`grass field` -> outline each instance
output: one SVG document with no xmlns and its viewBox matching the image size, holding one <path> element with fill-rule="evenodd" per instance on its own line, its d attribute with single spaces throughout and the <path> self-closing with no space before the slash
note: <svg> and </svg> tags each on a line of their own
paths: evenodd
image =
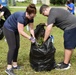
<svg viewBox="0 0 76 75">
<path fill-rule="evenodd" d="M 30 45 L 30 41 L 25 38 L 21 36 L 20 38 L 21 42 L 20 40 L 20 46 L 18 60 L 18 64 L 22 66 L 22 69 L 20 70 L 15 70 L 13 71 L 17 74 L 15 75 L 76 75 L 76 49 L 74 52 L 72 56 L 71 61 L 72 66 L 69 70 L 65 71 L 54 70 L 47 72 L 42 71 L 44 72 L 35 72 L 30 66 L 29 59 Z M 55 27 L 51 30 L 53 31 L 51 33 L 54 37 L 54 45 L 56 49 L 56 51 L 55 58 L 57 63 L 61 61 L 63 61 L 64 54 L 63 39 L 63 31 L 62 31 L 59 29 Z M 8 49 L 7 42 L 3 41 L 5 40 L 3 39 L 1 40 L 0 41 L 0 75 L 6 75 L 6 73 L 4 72 L 6 68 L 7 62 L 7 55 Z M 47 21 L 46 19 L 48 19 L 44 17 L 38 13 L 37 14 L 35 18 L 35 21 L 34 26 L 35 24 L 34 29 L 36 26 L 37 25 L 40 23 L 43 23 Z M 10 9 L 12 13 L 16 11 L 22 11 L 20 10 L 25 11 L 25 9 L 15 9 L 17 8 L 13 9 L 12 8 Z M 26 31 L 26 26 L 25 28 L 25 32 L 29 34 L 30 33 Z"/>
</svg>

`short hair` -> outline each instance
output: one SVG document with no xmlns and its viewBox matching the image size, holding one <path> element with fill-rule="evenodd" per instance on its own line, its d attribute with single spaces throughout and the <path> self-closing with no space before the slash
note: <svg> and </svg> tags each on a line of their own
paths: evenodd
<svg viewBox="0 0 76 75">
<path fill-rule="evenodd" d="M 72 1 L 71 0 L 67 0 L 66 4 L 70 4 Z"/>
<path fill-rule="evenodd" d="M 44 10 L 49 7 L 48 5 L 44 4 L 40 7 L 39 13 L 40 12 L 41 15 L 43 11 Z"/>
</svg>

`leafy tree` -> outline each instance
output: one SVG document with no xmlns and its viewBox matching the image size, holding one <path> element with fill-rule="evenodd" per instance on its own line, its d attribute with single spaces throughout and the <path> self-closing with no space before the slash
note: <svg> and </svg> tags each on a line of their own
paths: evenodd
<svg viewBox="0 0 76 75">
<path fill-rule="evenodd" d="M 50 3 L 55 4 L 53 5 L 58 4 L 65 4 L 66 2 L 66 0 L 50 0 Z"/>
</svg>

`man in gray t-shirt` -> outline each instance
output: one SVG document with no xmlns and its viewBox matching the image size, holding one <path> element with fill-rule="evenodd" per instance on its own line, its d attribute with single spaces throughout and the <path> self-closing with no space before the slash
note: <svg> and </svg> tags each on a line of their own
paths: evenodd
<svg viewBox="0 0 76 75">
<path fill-rule="evenodd" d="M 57 8 L 50 8 L 47 4 L 46 6 L 45 4 L 41 6 L 40 9 L 40 14 L 41 14 L 48 17 L 47 22 L 47 23 L 46 27 L 47 25 L 44 38 L 44 43 L 46 41 L 50 34 L 52 27 L 55 26 L 59 28 L 64 31 L 64 45 L 65 51 L 64 54 L 65 52 L 64 57 L 64 61 L 59 63 L 58 65 L 57 63 L 56 69 L 61 69 L 65 70 L 70 68 L 71 64 L 70 66 L 70 59 L 74 49 L 75 49 L 76 45 L 76 17 L 66 10 L 65 9 Z"/>
</svg>

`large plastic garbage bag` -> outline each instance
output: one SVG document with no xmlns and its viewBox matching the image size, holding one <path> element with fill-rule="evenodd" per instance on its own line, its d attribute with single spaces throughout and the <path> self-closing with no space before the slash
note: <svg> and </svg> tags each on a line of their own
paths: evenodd
<svg viewBox="0 0 76 75">
<path fill-rule="evenodd" d="M 5 21 L 2 19 L 0 19 L 0 40 L 4 37 L 3 30 L 3 25 Z"/>
<path fill-rule="evenodd" d="M 55 62 L 56 64 L 55 59 L 55 52 L 56 50 L 52 42 L 52 38 L 49 37 L 47 40 L 47 41 L 39 43 L 38 42 L 36 43 L 31 43 L 30 53 L 30 57 L 29 58 L 31 67 L 36 71 L 49 71 L 55 68 Z M 37 40 L 41 38 L 39 37 L 44 37 L 45 29 L 44 30 L 44 25 L 42 24 L 40 24 L 36 27 L 35 32 L 35 36 Z M 42 41 L 42 40 L 41 39 L 41 41 Z"/>
<path fill-rule="evenodd" d="M 3 28 L 0 28 L 0 40 L 4 37 L 3 30 Z"/>
</svg>

